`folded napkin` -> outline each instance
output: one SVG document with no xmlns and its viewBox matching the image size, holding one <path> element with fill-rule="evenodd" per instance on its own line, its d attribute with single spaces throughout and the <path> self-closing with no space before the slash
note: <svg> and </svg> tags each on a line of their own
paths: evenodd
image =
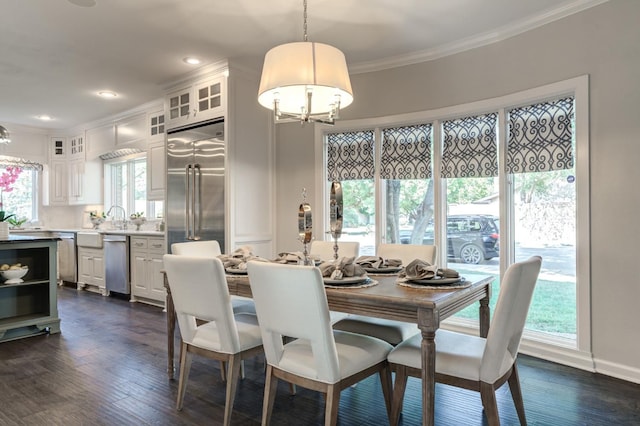
<svg viewBox="0 0 640 426">
<path fill-rule="evenodd" d="M 401 266 L 402 262 L 400 259 L 383 259 L 382 257 L 374 256 L 359 256 L 355 261 L 355 263 L 365 268 L 379 269 L 389 267 L 397 267 Z"/>
<path fill-rule="evenodd" d="M 426 261 L 418 259 L 416 259 L 411 262 L 399 273 L 399 277 L 409 279 L 432 279 L 436 277 L 451 278 L 455 278 L 459 277 L 458 272 L 452 269 L 444 268 L 438 268 L 437 265 L 433 265 Z"/>
<path fill-rule="evenodd" d="M 247 262 L 254 260 L 257 261 L 269 262 L 269 260 L 258 256 L 253 255 L 249 246 L 240 247 L 230 254 L 222 254 L 217 257 L 222 261 L 225 268 L 235 269 L 242 270 L 246 270 L 247 266 Z"/>
<path fill-rule="evenodd" d="M 321 271 L 323 277 L 326 277 L 334 280 L 338 280 L 349 277 L 356 277 L 364 275 L 366 274 L 362 266 L 354 263 L 355 257 L 339 257 L 338 259 L 322 263 L 318 266 Z"/>
<path fill-rule="evenodd" d="M 285 264 L 289 263 L 294 264 L 298 264 L 304 261 L 304 254 L 301 252 L 282 252 L 284 253 L 279 253 L 277 258 L 272 262 Z"/>
</svg>

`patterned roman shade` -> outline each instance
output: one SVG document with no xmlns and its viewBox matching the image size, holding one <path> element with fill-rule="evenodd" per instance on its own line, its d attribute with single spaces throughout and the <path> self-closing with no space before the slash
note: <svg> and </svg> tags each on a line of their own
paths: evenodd
<svg viewBox="0 0 640 426">
<path fill-rule="evenodd" d="M 523 107 L 515 108 L 509 111 L 509 124 L 507 148 L 507 173 L 539 172 L 556 170 L 569 169 L 573 167 L 573 133 L 574 101 L 573 96 Z"/>
<path fill-rule="evenodd" d="M 474 116 L 444 121 L 442 127 L 444 142 L 441 169 L 441 177 L 446 178 L 493 177 L 498 175 L 496 132 L 497 113 L 490 113 L 482 115 Z"/>
<path fill-rule="evenodd" d="M 365 179 L 373 179 L 375 174 L 374 153 L 374 132 L 370 130 L 363 131 L 336 133 L 331 133 L 327 135 L 327 179 L 330 181 L 335 181 Z"/>
<path fill-rule="evenodd" d="M 382 134 L 381 175 L 382 179 L 427 179 L 432 177 L 431 154 L 432 128 L 431 124 L 416 125 L 383 129 Z"/>
</svg>

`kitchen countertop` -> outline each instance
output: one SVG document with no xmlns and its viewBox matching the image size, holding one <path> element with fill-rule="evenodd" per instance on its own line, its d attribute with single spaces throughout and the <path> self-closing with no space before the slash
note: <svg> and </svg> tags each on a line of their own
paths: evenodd
<svg viewBox="0 0 640 426">
<path fill-rule="evenodd" d="M 68 229 L 52 228 L 30 228 L 28 229 L 20 229 L 10 230 L 10 234 L 19 235 L 27 235 L 31 233 L 46 232 L 67 232 L 71 233 L 86 232 L 95 232 L 104 234 L 134 236 L 155 236 L 162 237 L 166 234 L 162 231 L 148 230 L 144 230 L 137 231 L 133 229 L 122 230 L 120 229 L 101 229 L 95 230 L 91 228 Z"/>
</svg>

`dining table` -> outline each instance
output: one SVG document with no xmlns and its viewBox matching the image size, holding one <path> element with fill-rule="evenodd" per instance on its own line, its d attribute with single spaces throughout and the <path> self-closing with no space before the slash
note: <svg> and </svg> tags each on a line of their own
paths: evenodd
<svg viewBox="0 0 640 426">
<path fill-rule="evenodd" d="M 372 285 L 360 286 L 346 286 L 332 285 L 326 287 L 326 291 L 329 309 L 333 311 L 415 323 L 422 333 L 422 381 L 423 425 L 434 425 L 436 353 L 435 335 L 442 321 L 474 303 L 479 301 L 479 333 L 481 337 L 487 337 L 490 323 L 490 307 L 491 287 L 494 277 L 486 275 L 474 275 L 464 273 L 464 285 L 450 286 L 401 286 L 397 275 L 368 274 Z M 170 380 L 174 375 L 174 344 L 176 317 L 169 285 L 165 276 L 168 349 L 168 373 Z M 241 274 L 226 275 L 230 295 L 251 297 L 251 290 L 248 276 Z"/>
</svg>

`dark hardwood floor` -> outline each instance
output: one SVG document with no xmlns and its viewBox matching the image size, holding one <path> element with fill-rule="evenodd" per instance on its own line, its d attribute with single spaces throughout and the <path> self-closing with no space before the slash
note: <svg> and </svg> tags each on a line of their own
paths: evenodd
<svg viewBox="0 0 640 426">
<path fill-rule="evenodd" d="M 222 423 L 225 385 L 221 380 L 218 363 L 195 357 L 182 412 L 174 410 L 178 380 L 168 380 L 166 371 L 165 315 L 160 308 L 129 302 L 120 298 L 106 297 L 65 287 L 59 289 L 59 308 L 63 333 L 51 336 L 44 335 L 0 344 L 0 425 L 217 425 Z M 640 385 L 578 370 L 521 355 L 519 362 L 524 401 L 529 425 L 640 425 Z M 339 425 L 388 425 L 378 377 L 374 377 L 344 391 L 341 398 Z M 485 425 L 479 395 L 473 392 L 436 385 L 436 424 L 441 425 Z M 290 396 L 287 384 L 280 383 L 272 425 L 318 425 L 323 423 L 323 400 L 318 394 L 300 388 L 295 396 Z M 263 359 L 246 363 L 246 379 L 240 382 L 232 419 L 234 425 L 260 425 L 264 378 Z M 409 379 L 401 425 L 419 425 L 421 420 L 420 388 L 417 379 Z M 506 385 L 498 393 L 499 412 L 504 426 L 519 423 Z"/>
</svg>

